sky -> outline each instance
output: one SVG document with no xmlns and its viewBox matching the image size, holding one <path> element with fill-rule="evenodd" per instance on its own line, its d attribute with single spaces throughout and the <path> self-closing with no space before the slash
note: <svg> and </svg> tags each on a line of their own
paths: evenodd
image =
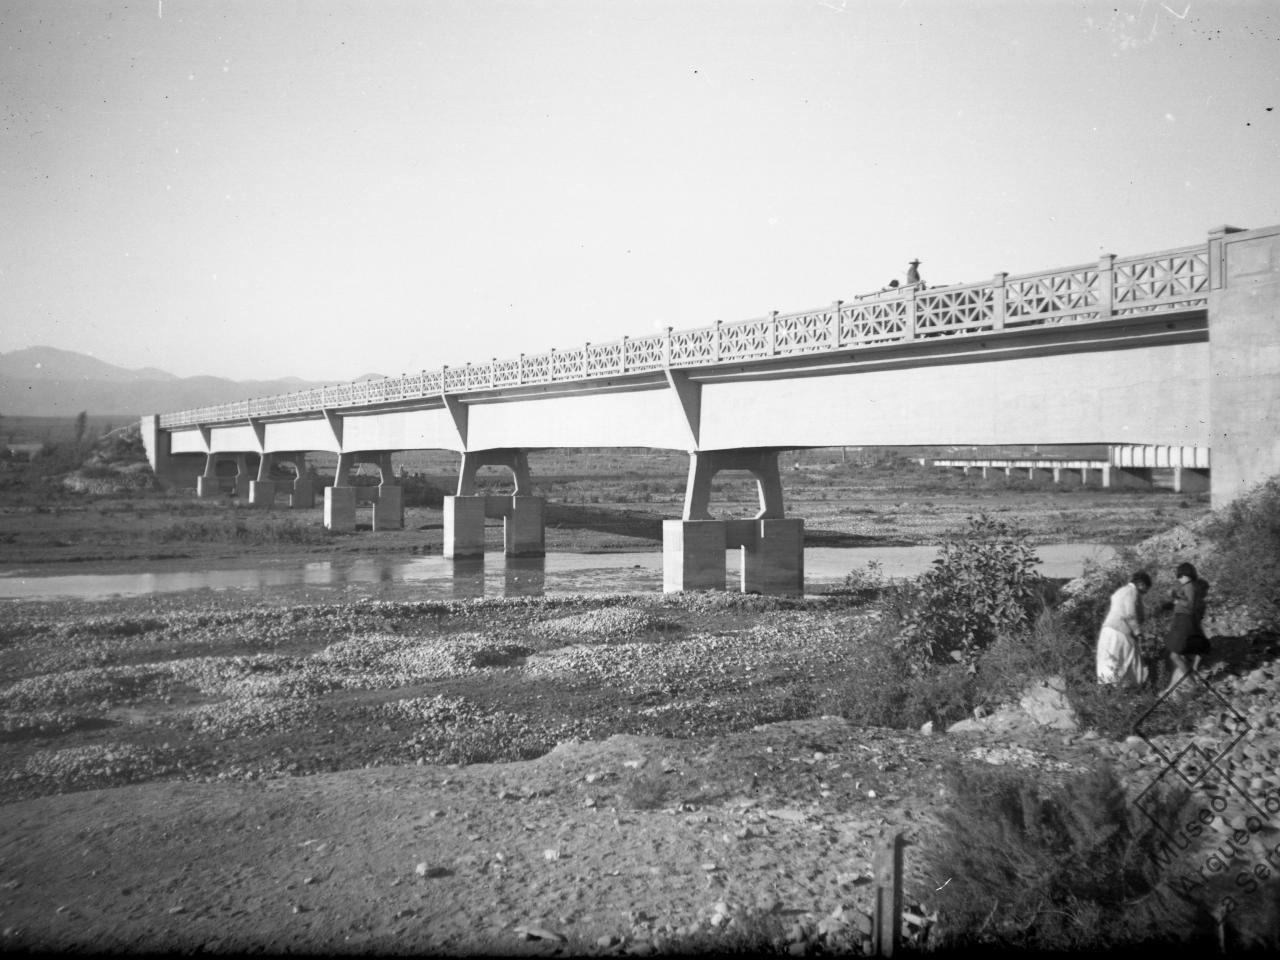
<svg viewBox="0 0 1280 960">
<path fill-rule="evenodd" d="M 932 0 L 166 0 L 86 2 L 0 1 L 0 354 L 39 344 L 87 353 L 119 366 L 247 380 L 292 376 L 334 382 L 533 353 L 820 306 L 882 288 L 918 257 L 927 284 L 965 282 L 1201 243 L 1214 226 L 1262 227 L 1280 223 L 1280 2 L 1221 0 Z"/>
</svg>

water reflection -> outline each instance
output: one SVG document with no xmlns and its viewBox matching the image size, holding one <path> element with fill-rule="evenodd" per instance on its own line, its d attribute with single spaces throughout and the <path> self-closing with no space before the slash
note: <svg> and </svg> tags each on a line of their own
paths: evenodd
<svg viewBox="0 0 1280 960">
<path fill-rule="evenodd" d="M 451 561 L 439 556 L 321 561 L 303 563 L 269 562 L 247 567 L 232 560 L 221 566 L 195 562 L 167 564 L 165 570 L 96 574 L 40 575 L 26 569 L 0 574 L 0 599 L 98 599 L 207 589 L 263 591 L 299 587 L 338 591 L 356 587 L 388 599 L 440 599 L 489 597 L 527 597 L 623 592 L 653 593 L 662 590 L 661 552 L 614 554 L 554 553 L 546 557 L 510 558 L 497 554 L 482 558 Z M 866 569 L 867 562 L 876 561 L 886 577 L 910 577 L 927 570 L 938 551 L 934 546 L 864 548 L 809 548 L 805 550 L 806 590 L 812 593 L 840 582 L 849 571 Z M 1063 544 L 1038 547 L 1042 573 L 1051 577 L 1078 576 L 1086 561 L 1103 562 L 1115 553 L 1109 547 L 1093 544 Z M 726 587 L 735 589 L 739 579 L 738 551 L 727 552 Z"/>
</svg>

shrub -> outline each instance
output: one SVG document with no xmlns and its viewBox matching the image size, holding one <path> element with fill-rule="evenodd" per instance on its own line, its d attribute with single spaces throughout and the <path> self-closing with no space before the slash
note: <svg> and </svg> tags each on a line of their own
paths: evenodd
<svg viewBox="0 0 1280 960">
<path fill-rule="evenodd" d="M 938 840 L 924 849 L 926 872 L 942 888 L 936 895 L 939 914 L 938 946 L 1033 949 L 1039 951 L 1079 951 L 1150 942 L 1190 928 L 1201 912 L 1197 904 L 1170 895 L 1163 871 L 1177 867 L 1156 857 L 1163 836 L 1153 821 L 1175 823 L 1188 798 L 1185 792 L 1163 794 L 1151 819 L 1127 803 L 1123 788 L 1112 770 L 1102 766 L 1058 784 L 1047 783 L 1031 772 L 988 767 L 948 771 L 949 804 L 942 813 Z"/>
<path fill-rule="evenodd" d="M 1217 549 L 1203 572 L 1213 583 L 1213 600 L 1245 606 L 1253 615 L 1270 624 L 1280 623 L 1280 478 L 1274 477 L 1217 513 L 1209 524 L 1205 534 L 1217 542 Z"/>
<path fill-rule="evenodd" d="M 913 606 L 904 625 L 901 640 L 913 665 L 918 669 L 927 663 L 950 658 L 972 666 L 980 653 L 1002 633 L 1026 629 L 1042 595 L 1042 578 L 1035 569 L 1039 561 L 1023 529 L 985 515 L 968 518 L 966 532 L 943 542 L 933 568 L 919 578 Z"/>
</svg>

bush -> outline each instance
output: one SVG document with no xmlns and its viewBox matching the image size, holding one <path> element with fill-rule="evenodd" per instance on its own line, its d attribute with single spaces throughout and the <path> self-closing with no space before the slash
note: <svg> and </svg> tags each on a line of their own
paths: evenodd
<svg viewBox="0 0 1280 960">
<path fill-rule="evenodd" d="M 947 777 L 950 802 L 942 814 L 938 841 L 925 848 L 926 874 L 939 884 L 937 945 L 945 949 L 977 946 L 1055 951 L 1095 950 L 1156 941 L 1193 927 L 1202 910 L 1197 904 L 1170 895 L 1164 871 L 1175 868 L 1156 857 L 1163 835 L 1152 820 L 1176 822 L 1188 795 L 1171 792 L 1162 796 L 1152 818 L 1128 804 L 1121 783 L 1110 769 L 1102 766 L 1056 785 L 1026 771 L 997 768 L 952 769 Z"/>
<path fill-rule="evenodd" d="M 981 652 L 1001 634 L 1026 630 L 1035 609 L 1042 603 L 1043 579 L 1035 569 L 1039 561 L 1023 529 L 985 515 L 968 518 L 966 531 L 958 537 L 945 540 L 932 569 L 919 578 L 912 609 L 905 622 L 901 640 L 915 669 L 948 657 L 972 667 Z"/>
<path fill-rule="evenodd" d="M 1213 600 L 1245 606 L 1252 615 L 1269 624 L 1280 624 L 1280 478 L 1273 477 L 1243 497 L 1233 502 L 1215 515 L 1204 532 L 1217 543 L 1217 549 L 1202 573 L 1213 582 Z"/>
</svg>

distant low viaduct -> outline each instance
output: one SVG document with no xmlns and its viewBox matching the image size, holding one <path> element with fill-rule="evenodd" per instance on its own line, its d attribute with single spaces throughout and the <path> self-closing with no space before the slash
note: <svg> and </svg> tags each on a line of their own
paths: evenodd
<svg viewBox="0 0 1280 960">
<path fill-rule="evenodd" d="M 458 491 L 445 501 L 445 555 L 466 556 L 483 549 L 484 518 L 503 517 L 508 554 L 542 553 L 542 500 L 531 495 L 527 451 L 555 447 L 644 447 L 688 450 L 690 467 L 682 518 L 664 524 L 664 589 L 724 587 L 726 548 L 741 548 L 743 590 L 788 594 L 803 591 L 803 520 L 785 517 L 778 452 L 828 446 L 1076 444 L 1180 451 L 1209 482 L 1216 507 L 1280 470 L 1280 226 L 1251 230 L 1221 227 L 1197 245 L 1028 274 L 942 287 L 909 286 L 803 311 L 573 348 L 143 417 L 143 436 L 157 476 L 218 497 L 217 462 L 239 462 L 237 487 L 252 504 L 269 505 L 280 492 L 297 505 L 309 501 L 305 454 L 323 450 L 339 457 L 335 483 L 324 488 L 325 524 L 334 530 L 354 527 L 357 496 L 348 474 L 355 462 L 374 463 L 382 482 L 362 495 L 372 503 L 375 530 L 402 525 L 403 509 L 390 465 L 394 451 L 444 449 L 462 454 Z M 711 478 L 720 470 L 746 470 L 757 479 L 761 508 L 754 518 L 716 520 L 710 514 Z M 475 471 L 488 464 L 509 469 L 515 485 L 510 497 L 478 495 Z M 269 479 L 272 464 L 293 462 L 299 480 L 280 486 Z M 246 471 L 250 454 L 259 460 L 255 476 Z"/>
</svg>

